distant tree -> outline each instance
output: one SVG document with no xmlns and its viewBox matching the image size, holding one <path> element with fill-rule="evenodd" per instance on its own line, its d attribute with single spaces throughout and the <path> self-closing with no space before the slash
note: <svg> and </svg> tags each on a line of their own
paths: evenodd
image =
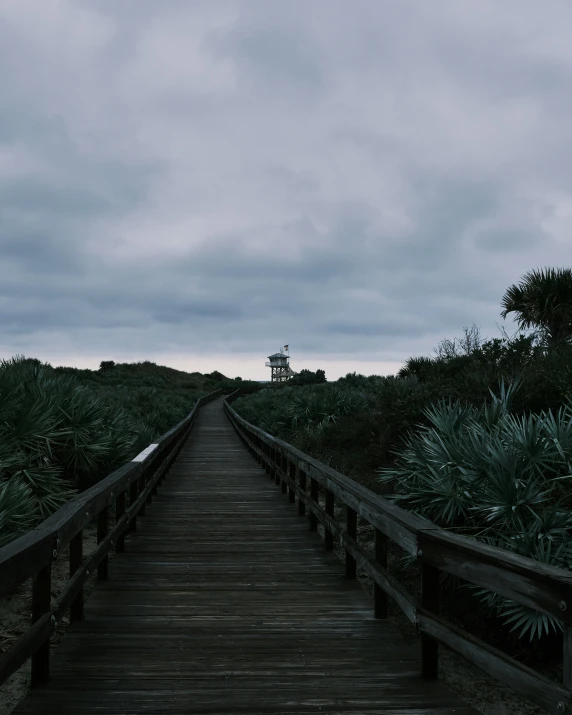
<svg viewBox="0 0 572 715">
<path fill-rule="evenodd" d="M 103 361 L 100 363 L 100 367 L 99 369 L 103 371 L 113 368 L 115 366 L 115 362 L 112 360 L 108 361 Z"/>
<path fill-rule="evenodd" d="M 509 313 L 515 313 L 520 330 L 535 326 L 541 330 L 549 347 L 561 342 L 568 342 L 572 337 L 572 268 L 545 268 L 540 270 L 532 270 L 522 278 L 520 284 L 510 286 L 503 297 L 501 305 L 505 309 L 500 313 L 504 320 Z"/>
<path fill-rule="evenodd" d="M 437 359 L 442 360 L 448 360 L 464 355 L 466 356 L 470 355 L 479 349 L 482 343 L 482 339 L 479 327 L 473 323 L 472 326 L 463 328 L 464 334 L 464 338 L 450 340 L 448 339 L 442 340 L 438 347 L 433 350 L 437 355 Z"/>
<path fill-rule="evenodd" d="M 226 380 L 225 376 L 221 373 L 215 370 L 211 373 L 207 375 L 207 377 L 213 380 L 217 381 Z"/>
<path fill-rule="evenodd" d="M 368 377 L 361 374 L 357 374 L 355 371 L 352 373 L 347 373 L 345 377 L 339 377 L 338 382 L 356 387 L 363 387 L 367 386 L 368 382 Z"/>
<path fill-rule="evenodd" d="M 238 376 L 234 378 L 236 382 L 237 381 L 242 381 L 242 377 Z"/>
<path fill-rule="evenodd" d="M 302 369 L 298 374 L 289 380 L 290 385 L 296 386 L 316 384 L 326 382 L 325 370 L 318 369 L 315 373 L 307 369 Z"/>
</svg>

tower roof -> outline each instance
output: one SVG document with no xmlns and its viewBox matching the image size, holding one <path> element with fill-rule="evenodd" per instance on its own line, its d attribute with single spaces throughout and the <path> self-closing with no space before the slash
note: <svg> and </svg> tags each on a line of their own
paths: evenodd
<svg viewBox="0 0 572 715">
<path fill-rule="evenodd" d="M 285 359 L 289 357 L 288 355 L 281 353 L 276 353 L 267 357 L 269 358 L 267 359 L 278 358 L 285 358 Z"/>
</svg>

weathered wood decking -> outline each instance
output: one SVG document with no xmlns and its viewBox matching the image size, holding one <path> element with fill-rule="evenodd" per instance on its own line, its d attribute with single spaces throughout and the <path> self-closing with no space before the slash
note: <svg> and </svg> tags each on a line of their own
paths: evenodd
<svg viewBox="0 0 572 715">
<path fill-rule="evenodd" d="M 431 715 L 477 715 L 439 682 L 421 680 L 418 651 L 407 646 L 392 623 L 374 618 L 371 600 L 356 582 L 346 579 L 342 562 L 325 550 L 321 540 L 247 452 L 223 412 L 221 398 L 203 407 L 191 435 L 145 516 L 139 519 L 137 532 L 126 536 L 126 549 L 109 563 L 109 581 L 99 583 L 85 606 L 85 621 L 74 623 L 52 656 L 50 685 L 32 693 L 14 710 L 14 715 L 79 715 L 97 713 L 132 715 L 136 713 L 283 714 L 290 713 Z"/>
</svg>

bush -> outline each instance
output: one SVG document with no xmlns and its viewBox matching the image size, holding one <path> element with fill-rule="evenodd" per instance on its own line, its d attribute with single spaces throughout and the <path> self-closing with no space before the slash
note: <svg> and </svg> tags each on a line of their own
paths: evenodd
<svg viewBox="0 0 572 715">
<path fill-rule="evenodd" d="M 149 361 L 133 364 L 118 364 L 103 360 L 98 371 L 62 367 L 54 368 L 37 360 L 19 357 L 0 363 L 0 546 L 31 528 L 55 511 L 74 495 L 95 483 L 123 464 L 179 422 L 190 412 L 198 397 L 211 391 L 206 380 L 199 374 L 191 381 L 187 373 L 159 366 Z"/>
<path fill-rule="evenodd" d="M 291 381 L 282 391 L 265 390 L 235 401 L 235 409 L 249 421 L 383 494 L 393 488 L 395 501 L 443 525 L 541 561 L 569 568 L 572 564 L 570 501 L 567 478 L 572 472 L 572 345 L 563 341 L 547 347 L 539 333 L 483 341 L 474 327 L 459 341 L 442 341 L 435 357 L 411 357 L 395 377 L 366 376 L 350 373 L 334 383 L 296 387 Z M 523 635 L 535 639 L 561 628 L 559 623 L 481 589 L 473 589 L 476 596 Z M 490 391 L 499 388 L 500 396 Z"/>
<path fill-rule="evenodd" d="M 572 399 L 554 415 L 551 411 L 526 417 L 513 415 L 510 409 L 520 385 L 517 381 L 508 387 L 501 381 L 499 398 L 491 390 L 492 400 L 478 409 L 448 400 L 423 410 L 432 425 L 408 436 L 406 447 L 399 452 L 396 467 L 379 469 L 380 481 L 393 487 L 395 493 L 386 497 L 446 528 L 462 529 L 464 534 L 548 564 L 567 569 L 572 567 L 572 527 L 571 496 L 563 481 L 572 477 Z M 529 634 L 530 640 L 563 628 L 559 621 L 480 588 L 469 586 L 481 602 L 501 616 L 515 630 L 520 629 L 519 637 Z"/>
<path fill-rule="evenodd" d="M 319 369 L 314 372 L 303 368 L 298 374 L 288 380 L 288 384 L 292 386 L 319 384 L 326 382 L 326 376 L 324 370 Z"/>
</svg>

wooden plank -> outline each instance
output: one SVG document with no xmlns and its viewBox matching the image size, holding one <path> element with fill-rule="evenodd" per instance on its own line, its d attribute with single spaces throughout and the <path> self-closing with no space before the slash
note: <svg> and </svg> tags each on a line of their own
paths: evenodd
<svg viewBox="0 0 572 715">
<path fill-rule="evenodd" d="M 26 662 L 30 659 L 33 655 L 44 643 L 49 642 L 49 638 L 55 629 L 55 624 L 52 619 L 52 615 L 49 611 L 32 624 L 32 626 L 14 642 L 8 650 L 0 655 L 0 683 L 4 682 Z"/>
<path fill-rule="evenodd" d="M 32 599 L 32 622 L 36 623 L 47 616 L 51 616 L 51 564 L 49 564 L 38 571 L 33 580 Z M 49 670 L 50 648 L 49 640 L 46 640 L 37 647 L 32 656 L 31 669 L 31 687 L 36 688 L 46 684 L 49 676 Z"/>
<path fill-rule="evenodd" d="M 237 428 L 244 430 L 287 455 L 289 460 L 322 485 L 325 489 L 412 555 L 416 556 L 421 549 L 424 562 L 506 596 L 519 603 L 534 608 L 572 625 L 572 573 L 476 541 L 438 528 L 430 522 L 395 506 L 345 476 L 305 455 L 291 445 L 275 438 L 247 422 L 229 407 L 227 413 Z"/>
<path fill-rule="evenodd" d="M 430 612 L 436 616 L 439 615 L 440 588 L 439 581 L 439 571 L 436 567 L 422 562 L 421 575 L 421 605 L 425 612 Z M 423 677 L 430 679 L 436 679 L 438 676 L 438 640 L 428 633 L 421 631 L 421 647 L 422 673 Z"/>
<path fill-rule="evenodd" d="M 97 525 L 97 540 L 99 545 L 105 539 L 108 534 L 108 513 L 107 507 L 102 510 L 98 516 Z M 100 580 L 107 580 L 108 576 L 108 556 L 107 552 L 97 567 L 97 578 Z"/>
<path fill-rule="evenodd" d="M 310 502 L 306 504 L 310 509 L 310 531 L 316 531 L 317 529 L 318 520 L 316 514 L 316 513 L 312 507 L 318 505 L 319 491 L 319 482 L 315 479 L 311 477 L 310 498 Z"/>
<path fill-rule="evenodd" d="M 568 624 L 572 624 L 572 573 L 521 556 L 450 532 L 428 531 L 419 533 L 419 547 L 422 551 L 423 562 L 460 577 L 472 583 L 485 587 L 510 599 L 552 616 Z"/>
<path fill-rule="evenodd" d="M 40 569 L 53 561 L 53 554 L 58 548 L 56 532 L 51 529 L 38 528 L 33 530 L 9 543 L 0 549 L 0 598 L 10 592 L 21 583 L 31 577 Z"/>
<path fill-rule="evenodd" d="M 334 494 L 330 491 L 326 489 L 325 500 L 325 513 L 329 516 L 333 518 L 334 510 Z M 333 538 L 334 532 L 329 526 L 329 522 L 325 521 L 325 530 L 324 534 L 325 542 L 325 547 L 328 551 L 333 549 Z"/>
<path fill-rule="evenodd" d="M 63 551 L 75 535 L 96 517 L 104 507 L 109 505 L 119 490 L 139 477 L 141 471 L 149 468 L 156 456 L 153 452 L 140 462 L 129 462 L 68 502 L 35 529 L 10 543 L 0 548 L 0 597 L 8 592 L 51 562 L 53 551 Z M 187 417 L 157 440 L 158 451 L 167 447 L 194 421 L 199 405 L 205 404 L 222 394 L 220 389 L 199 399 Z"/>
<path fill-rule="evenodd" d="M 375 545 L 375 558 L 382 571 L 387 572 L 387 536 L 376 528 L 374 533 Z M 374 585 L 374 609 L 375 617 L 384 619 L 388 617 L 388 598 L 385 590 L 376 582 Z"/>
<path fill-rule="evenodd" d="M 323 551 L 320 538 L 295 517 L 297 510 L 264 475 L 224 416 L 222 404 L 214 402 L 200 410 L 194 428 L 139 529 L 125 537 L 125 550 L 109 562 L 109 580 L 98 583 L 86 605 L 85 620 L 74 624 L 52 655 L 50 687 L 29 697 L 15 709 L 14 715 L 107 715 L 230 713 L 257 715 L 346 715 L 477 715 L 441 684 L 421 679 L 418 653 L 404 642 L 391 622 L 372 619 L 371 601 L 355 580 L 346 580 L 343 565 L 334 554 Z M 301 487 L 293 478 L 288 482 L 300 499 Z M 354 540 L 343 542 L 353 553 L 360 548 Z M 336 525 L 349 540 L 344 525 Z"/>
<path fill-rule="evenodd" d="M 346 527 L 348 536 L 357 541 L 357 513 L 352 509 L 348 507 L 346 509 Z M 352 554 L 346 551 L 346 577 L 352 579 L 356 578 L 356 561 Z"/>
<path fill-rule="evenodd" d="M 295 483 L 297 469 L 295 465 L 291 462 L 287 462 L 288 466 L 289 474 L 290 479 Z M 295 497 L 296 493 L 294 489 L 290 485 L 289 492 L 289 503 L 295 503 Z"/>
<path fill-rule="evenodd" d="M 306 474 L 302 470 L 298 470 L 300 490 L 298 506 L 298 514 L 301 516 L 305 516 L 305 502 L 307 483 L 306 478 Z"/>
<path fill-rule="evenodd" d="M 374 581 L 375 585 L 387 596 L 391 597 L 404 614 L 414 626 L 417 622 L 417 605 L 412 597 L 387 570 L 387 564 L 383 565 L 365 553 L 363 549 L 343 528 L 333 517 L 329 515 L 317 504 L 310 502 L 308 508 L 315 519 L 324 525 L 330 533 L 339 537 L 343 546 L 356 562 L 359 567 L 368 573 Z M 294 487 L 299 493 L 300 489 L 296 484 Z"/>
<path fill-rule="evenodd" d="M 274 437 L 245 421 L 229 407 L 229 415 L 234 423 L 241 428 L 246 429 L 253 435 L 258 435 L 272 449 L 280 449 L 286 452 L 290 460 L 299 468 L 325 488 L 332 492 L 337 499 L 353 509 L 371 524 L 385 533 L 402 548 L 412 555 L 417 553 L 417 536 L 420 529 L 438 528 L 428 520 L 410 513 L 391 503 L 342 474 L 306 455 L 291 445 Z"/>
<path fill-rule="evenodd" d="M 144 503 L 152 488 L 152 483 L 150 482 L 121 518 L 114 526 L 113 530 L 109 533 L 106 528 L 104 533 L 98 531 L 98 544 L 95 550 L 75 569 L 74 573 L 51 609 L 58 621 L 83 591 L 83 585 L 88 576 L 97 568 L 99 577 L 99 566 L 106 561 L 108 552 L 118 538 L 128 529 L 133 517 Z"/>
<path fill-rule="evenodd" d="M 53 529 L 56 533 L 58 541 L 58 547 L 60 551 L 66 548 L 76 534 L 94 520 L 103 508 L 111 504 L 119 489 L 137 479 L 141 471 L 141 465 L 129 462 L 113 472 L 95 485 L 68 502 L 60 509 L 43 522 L 45 527 Z"/>
<path fill-rule="evenodd" d="M 79 531 L 72 539 L 70 543 L 70 581 L 80 567 L 83 561 L 83 531 Z M 84 616 L 84 592 L 82 586 L 73 599 L 70 604 L 70 622 L 83 620 Z"/>
<path fill-rule="evenodd" d="M 125 513 L 126 509 L 126 497 L 125 490 L 123 490 L 117 495 L 116 502 L 116 516 L 115 514 L 116 523 L 119 522 Z M 116 553 L 123 553 L 125 550 L 125 536 L 123 534 L 117 536 L 115 548 Z M 154 487 L 156 493 L 157 484 L 156 480 Z"/>
<path fill-rule="evenodd" d="M 468 633 L 439 617 L 421 608 L 418 613 L 418 623 L 420 631 L 444 643 L 450 648 L 493 677 L 504 683 L 553 715 L 569 712 L 572 705 L 572 694 L 566 688 L 542 676 Z"/>
</svg>

